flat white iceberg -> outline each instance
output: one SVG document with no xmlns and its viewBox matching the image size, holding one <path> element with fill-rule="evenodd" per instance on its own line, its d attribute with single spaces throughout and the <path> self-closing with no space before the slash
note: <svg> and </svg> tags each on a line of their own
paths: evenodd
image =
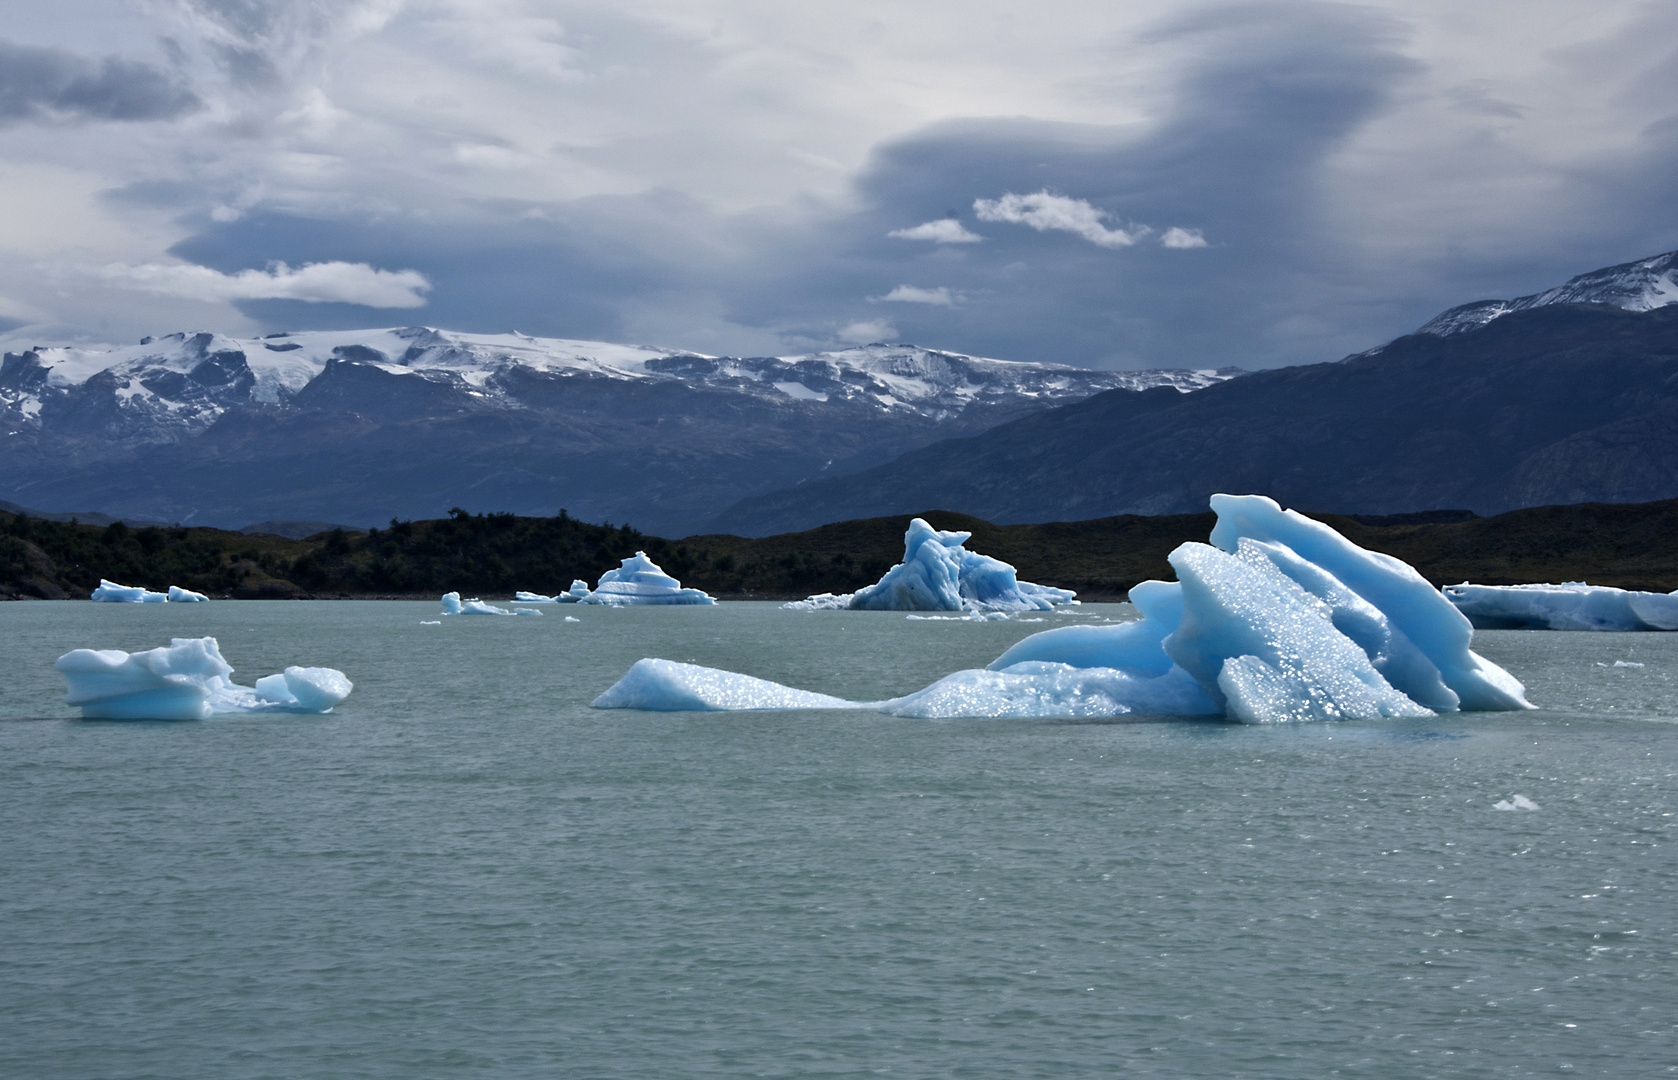
<svg viewBox="0 0 1678 1080">
<path fill-rule="evenodd" d="M 475 599 L 462 600 L 459 592 L 451 592 L 443 595 L 441 599 L 444 615 L 498 615 L 505 616 L 516 615 L 539 616 L 542 612 L 532 609 L 523 609 L 509 610 Z"/>
<path fill-rule="evenodd" d="M 163 603 L 169 600 L 168 594 L 148 590 L 143 587 L 125 586 L 102 578 L 99 586 L 89 595 L 92 600 L 100 602 L 147 603 Z"/>
<path fill-rule="evenodd" d="M 79 708 L 85 718 L 120 719 L 199 720 L 215 715 L 278 713 L 326 713 L 350 695 L 354 684 L 337 669 L 294 666 L 258 680 L 253 688 L 230 682 L 233 668 L 222 658 L 215 637 L 172 639 L 172 645 L 135 653 L 112 650 L 76 649 L 61 656 L 54 665 L 69 683 L 65 703 Z"/>
<path fill-rule="evenodd" d="M 1216 495 L 1213 544 L 1184 543 L 1168 557 L 1180 581 L 1140 583 L 1129 595 L 1143 618 L 1126 623 L 1059 627 L 1024 638 L 983 671 L 959 671 L 912 695 L 875 702 L 846 702 L 821 695 L 801 704 L 802 691 L 714 669 L 644 660 L 594 704 L 604 708 L 870 708 L 907 717 L 1052 717 L 1109 716 L 1135 712 L 1185 715 L 1220 714 L 1245 723 L 1430 716 L 1436 711 L 1530 709 L 1519 680 L 1471 651 L 1472 629 L 1467 618 L 1405 562 L 1358 547 L 1328 527 L 1262 497 Z"/>
<path fill-rule="evenodd" d="M 1443 587 L 1443 595 L 1479 629 L 1538 629 L 1608 631 L 1678 630 L 1678 593 L 1632 591 L 1577 582 L 1504 586 L 1464 584 Z"/>
<path fill-rule="evenodd" d="M 935 530 L 925 519 L 913 518 L 905 535 L 904 560 L 888 571 L 879 581 L 852 594 L 821 594 L 783 605 L 789 609 L 840 610 L 944 611 L 977 614 L 1048 610 L 1075 600 L 1075 592 L 1018 581 L 1013 565 L 965 549 L 972 532 Z"/>
<path fill-rule="evenodd" d="M 515 601 L 530 604 L 561 603 L 572 603 L 579 602 L 587 597 L 590 591 L 585 581 L 575 578 L 567 592 L 551 596 L 522 590 L 515 592 Z"/>
<path fill-rule="evenodd" d="M 142 603 L 189 602 L 208 602 L 208 597 L 204 594 L 171 585 L 166 592 L 154 592 L 141 587 L 122 585 L 102 578 L 99 586 L 89 595 L 92 600 L 102 602 Z"/>
<path fill-rule="evenodd" d="M 641 550 L 634 555 L 621 561 L 621 566 L 602 575 L 595 589 L 578 601 L 585 604 L 618 606 L 639 605 L 713 605 L 715 599 L 699 589 L 683 587 L 678 580 L 668 575 Z"/>
</svg>

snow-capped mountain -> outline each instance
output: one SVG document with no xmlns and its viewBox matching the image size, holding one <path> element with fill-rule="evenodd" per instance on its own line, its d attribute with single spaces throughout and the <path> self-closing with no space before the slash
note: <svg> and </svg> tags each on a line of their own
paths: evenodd
<svg viewBox="0 0 1678 1080">
<path fill-rule="evenodd" d="M 284 407 L 335 362 L 365 365 L 391 375 L 419 378 L 479 398 L 509 398 L 504 379 L 515 368 L 546 375 L 590 376 L 614 380 L 671 380 L 788 401 L 846 401 L 939 421 L 988 405 L 1059 404 L 1105 390 L 1170 386 L 1186 393 L 1243 373 L 1238 369 L 1101 372 L 1058 365 L 1001 361 L 904 345 L 875 344 L 840 351 L 788 357 L 731 358 L 604 342 L 536 338 L 518 334 L 472 335 L 421 327 L 347 331 L 318 331 L 243 340 L 210 333 L 178 334 L 110 350 L 47 348 L 6 355 L 0 373 L 0 423 L 4 430 L 51 421 L 53 401 L 78 396 L 83 407 L 113 406 L 119 438 L 141 441 L 171 441 L 203 430 L 228 409 L 244 403 Z"/>
<path fill-rule="evenodd" d="M 1649 311 L 1678 302 L 1678 251 L 1596 270 L 1576 276 L 1560 286 L 1538 293 L 1509 300 L 1484 300 L 1458 306 L 1441 313 L 1415 332 L 1442 337 L 1476 329 L 1509 313 L 1562 303 L 1601 303 L 1636 312 Z"/>
<path fill-rule="evenodd" d="M 969 435 L 1038 409 L 1112 390 L 1172 387 L 1187 393 L 1242 374 L 1238 369 L 1110 372 L 981 358 L 905 345 L 878 344 L 803 356 L 735 358 L 640 346 L 410 328 L 280 334 L 257 339 L 182 333 L 114 349 L 38 348 L 5 356 L 0 369 L 0 497 L 46 509 L 93 509 L 128 517 L 235 526 L 261 520 L 303 519 L 368 524 L 395 517 L 437 516 L 451 506 L 611 518 L 670 536 L 699 529 L 722 507 L 755 492 L 864 468 L 940 438 Z"/>
</svg>

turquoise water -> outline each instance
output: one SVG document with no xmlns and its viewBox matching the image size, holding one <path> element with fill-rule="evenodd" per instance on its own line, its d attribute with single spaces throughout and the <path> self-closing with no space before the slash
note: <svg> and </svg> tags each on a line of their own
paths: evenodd
<svg viewBox="0 0 1678 1080">
<path fill-rule="evenodd" d="M 716 665 L 843 697 L 887 698 L 988 660 L 1029 631 L 1130 610 L 1097 606 L 1040 624 L 912 622 L 888 613 L 802 613 L 761 605 L 549 613 L 543 619 L 433 619 L 436 604 L 218 602 L 200 606 L 0 604 L 0 1075 L 11 1077 L 1239 1077 L 1649 1076 L 1678 1070 L 1677 635 L 1480 633 L 1476 647 L 1523 678 L 1543 712 L 1274 729 L 1145 717 L 1114 723 L 916 721 L 865 713 L 657 714 L 594 711 L 586 704 L 643 655 Z M 294 663 L 342 667 L 357 689 L 333 716 L 169 724 L 71 721 L 51 659 L 74 646 L 143 648 L 211 632 L 244 682 Z M 1517 792 L 1540 810 L 1494 811 Z"/>
</svg>

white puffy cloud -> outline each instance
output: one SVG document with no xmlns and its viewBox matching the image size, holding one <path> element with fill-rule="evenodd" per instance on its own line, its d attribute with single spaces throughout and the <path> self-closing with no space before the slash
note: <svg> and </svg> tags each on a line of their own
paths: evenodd
<svg viewBox="0 0 1678 1080">
<path fill-rule="evenodd" d="M 961 301 L 959 294 L 953 294 L 949 287 L 923 288 L 904 284 L 899 285 L 885 295 L 874 299 L 885 302 L 899 302 L 925 304 L 939 306 L 953 306 Z"/>
<path fill-rule="evenodd" d="M 112 264 L 95 271 L 99 278 L 118 287 L 193 300 L 216 302 L 264 299 L 285 299 L 316 303 L 344 303 L 379 308 L 416 308 L 427 304 L 422 294 L 432 287 L 424 275 L 414 270 L 386 271 L 365 264 L 336 261 L 309 264 L 294 269 L 283 263 L 274 263 L 266 270 L 247 269 L 232 275 L 194 264 Z"/>
<path fill-rule="evenodd" d="M 861 320 L 850 323 L 837 333 L 841 340 L 857 344 L 867 344 L 895 339 L 899 335 L 896 327 L 886 320 Z"/>
<path fill-rule="evenodd" d="M 890 231 L 887 236 L 901 239 L 925 241 L 941 244 L 982 242 L 983 238 L 965 228 L 961 222 L 953 217 L 926 222 L 918 226 Z"/>
<path fill-rule="evenodd" d="M 1208 244 L 1201 229 L 1186 229 L 1179 227 L 1171 227 L 1160 237 L 1160 242 L 1163 247 L 1170 249 L 1182 249 L 1205 248 Z"/>
<path fill-rule="evenodd" d="M 1129 247 L 1152 231 L 1148 227 L 1133 225 L 1129 228 L 1109 228 L 1101 223 L 1111 215 L 1084 200 L 1058 195 L 1045 190 L 1027 195 L 1008 193 L 995 200 L 977 199 L 973 208 L 981 220 L 1026 225 L 1039 231 L 1066 231 L 1082 237 L 1099 246 L 1111 248 Z"/>
</svg>

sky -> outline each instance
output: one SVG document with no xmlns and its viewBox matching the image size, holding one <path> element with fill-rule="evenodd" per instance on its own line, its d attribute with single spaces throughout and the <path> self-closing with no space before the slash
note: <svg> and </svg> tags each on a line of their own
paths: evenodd
<svg viewBox="0 0 1678 1080">
<path fill-rule="evenodd" d="M 1456 303 L 1536 292 L 1585 271 L 1678 248 L 1678 19 L 1669 0 L 1399 0 L 1362 4 L 1287 2 L 892 0 L 53 0 L 0 0 L 0 346 L 121 343 L 182 330 L 250 335 L 290 330 L 402 325 L 625 342 L 714 354 L 783 355 L 893 340 L 999 358 L 1110 368 L 1270 366 L 1329 361 L 1392 339 Z"/>
</svg>

